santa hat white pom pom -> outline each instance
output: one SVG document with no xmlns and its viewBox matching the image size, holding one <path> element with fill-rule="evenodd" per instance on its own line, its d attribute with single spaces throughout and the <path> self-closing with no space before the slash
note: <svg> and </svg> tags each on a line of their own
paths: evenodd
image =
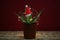
<svg viewBox="0 0 60 40">
<path fill-rule="evenodd" d="M 25 7 L 28 7 L 28 5 L 25 5 Z"/>
</svg>

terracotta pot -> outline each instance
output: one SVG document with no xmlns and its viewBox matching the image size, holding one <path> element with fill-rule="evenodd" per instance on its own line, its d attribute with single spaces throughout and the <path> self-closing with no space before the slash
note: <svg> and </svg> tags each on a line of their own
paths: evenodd
<svg viewBox="0 0 60 40">
<path fill-rule="evenodd" d="M 35 39 L 36 35 L 36 23 L 32 23 L 34 24 L 24 24 L 24 39 Z"/>
</svg>

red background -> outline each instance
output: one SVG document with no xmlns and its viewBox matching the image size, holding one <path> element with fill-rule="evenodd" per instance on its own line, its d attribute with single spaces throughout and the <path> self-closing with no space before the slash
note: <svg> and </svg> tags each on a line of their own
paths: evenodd
<svg viewBox="0 0 60 40">
<path fill-rule="evenodd" d="M 1 19 L 0 23 L 1 25 L 0 26 L 0 30 L 8 30 L 6 31 L 10 30 L 14 31 L 12 30 L 23 30 L 23 26 L 22 22 L 19 22 L 17 16 L 15 15 L 17 11 L 18 12 L 24 9 L 25 4 L 31 5 L 30 6 L 38 11 L 39 11 L 39 10 L 44 8 L 45 9 L 43 15 L 40 17 L 39 24 L 37 27 L 37 30 L 44 30 L 42 31 L 48 30 L 46 31 L 50 30 L 48 31 L 52 30 L 50 31 L 56 30 L 60 30 L 60 1 L 58 0 L 2 0 L 0 1 L 1 7 L 1 13 L 0 14 L 1 18 L 0 21 Z"/>
</svg>

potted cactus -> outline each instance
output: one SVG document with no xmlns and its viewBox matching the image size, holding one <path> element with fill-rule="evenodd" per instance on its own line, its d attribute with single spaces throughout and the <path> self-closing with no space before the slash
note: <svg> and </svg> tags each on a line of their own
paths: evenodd
<svg viewBox="0 0 60 40">
<path fill-rule="evenodd" d="M 40 13 L 35 12 L 37 13 L 33 18 L 32 15 L 33 12 L 30 7 L 29 8 L 27 4 L 25 7 L 25 10 L 24 15 L 21 15 L 22 13 L 20 15 L 16 14 L 20 20 L 24 23 L 24 38 L 27 39 L 35 39 L 36 35 L 36 22 L 39 17 L 42 13 L 43 10 L 40 11 Z"/>
</svg>

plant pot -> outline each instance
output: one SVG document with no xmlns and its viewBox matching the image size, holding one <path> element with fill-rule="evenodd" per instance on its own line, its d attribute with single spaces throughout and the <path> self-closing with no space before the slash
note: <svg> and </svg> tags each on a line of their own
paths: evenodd
<svg viewBox="0 0 60 40">
<path fill-rule="evenodd" d="M 36 23 L 30 24 L 26 24 L 25 22 L 24 27 L 24 39 L 35 39 L 36 35 Z"/>
</svg>

